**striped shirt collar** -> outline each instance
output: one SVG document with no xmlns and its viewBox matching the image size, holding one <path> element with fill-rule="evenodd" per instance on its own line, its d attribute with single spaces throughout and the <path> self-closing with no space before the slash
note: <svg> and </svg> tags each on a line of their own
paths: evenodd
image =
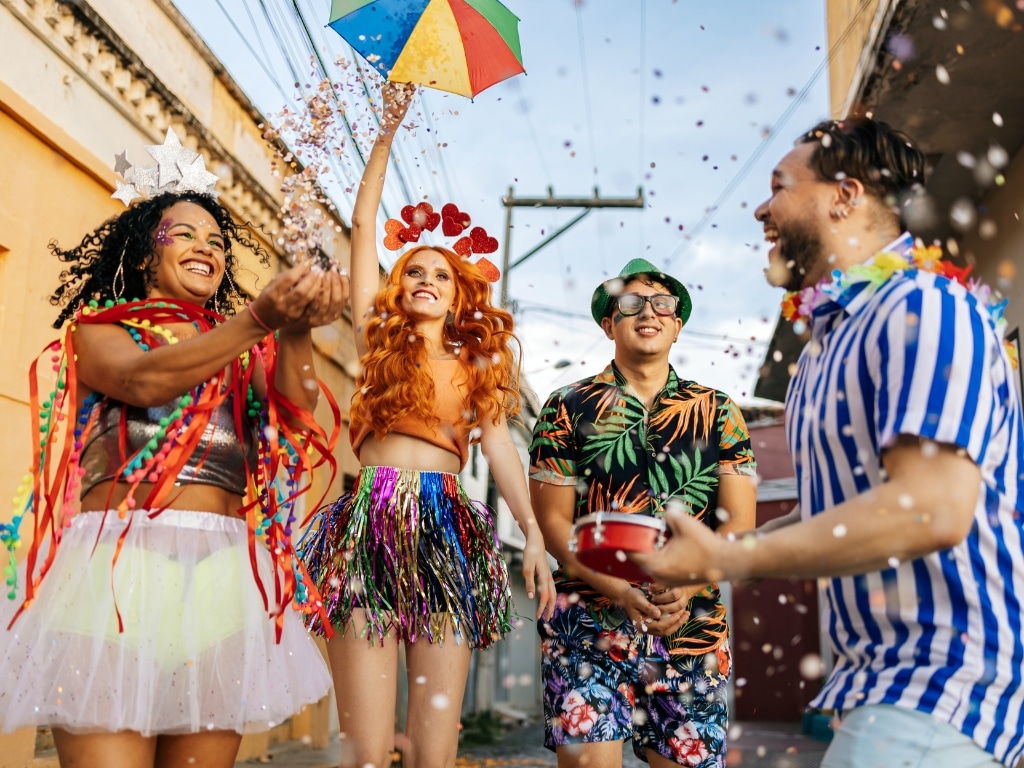
<svg viewBox="0 0 1024 768">
<path fill-rule="evenodd" d="M 841 310 L 845 311 L 846 316 L 852 316 L 858 313 L 867 303 L 874 294 L 879 286 L 866 280 L 854 283 L 844 290 L 839 295 L 815 308 L 812 314 L 814 324 L 817 328 L 821 323 L 831 320 L 835 314 Z M 908 232 L 904 232 L 896 239 L 881 249 L 878 253 L 893 253 L 910 260 L 912 249 L 914 245 L 914 237 Z M 872 256 L 865 264 L 871 264 L 876 256 Z"/>
</svg>

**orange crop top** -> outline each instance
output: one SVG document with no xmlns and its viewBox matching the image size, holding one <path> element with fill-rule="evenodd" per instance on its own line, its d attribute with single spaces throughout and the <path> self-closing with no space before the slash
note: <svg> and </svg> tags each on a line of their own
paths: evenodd
<svg viewBox="0 0 1024 768">
<path fill-rule="evenodd" d="M 465 380 L 459 367 L 460 360 L 456 359 L 428 359 L 434 381 L 435 397 L 433 413 L 440 423 L 426 423 L 421 418 L 411 415 L 403 417 L 394 423 L 389 431 L 422 439 L 460 456 L 460 468 L 466 467 L 469 451 L 469 432 L 465 417 L 467 406 L 465 391 Z M 357 457 L 361 446 L 372 430 L 369 423 L 353 420 L 349 431 L 350 443 Z"/>
</svg>

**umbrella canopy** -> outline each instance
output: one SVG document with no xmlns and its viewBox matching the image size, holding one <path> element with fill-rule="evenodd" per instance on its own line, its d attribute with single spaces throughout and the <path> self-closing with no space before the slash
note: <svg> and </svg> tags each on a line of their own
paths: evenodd
<svg viewBox="0 0 1024 768">
<path fill-rule="evenodd" d="M 471 97 L 500 81 L 524 72 L 518 32 L 518 18 L 497 0 L 333 0 L 329 25 L 376 69 L 390 81 L 412 83 Z"/>
</svg>

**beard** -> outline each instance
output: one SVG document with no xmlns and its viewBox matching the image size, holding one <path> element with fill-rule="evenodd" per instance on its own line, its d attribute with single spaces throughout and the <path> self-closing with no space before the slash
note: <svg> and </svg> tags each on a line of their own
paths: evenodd
<svg viewBox="0 0 1024 768">
<path fill-rule="evenodd" d="M 773 258 L 768 271 L 768 280 L 773 285 L 784 288 L 788 291 L 798 291 L 805 286 L 808 276 L 816 273 L 818 264 L 824 257 L 823 241 L 817 229 L 807 220 L 800 220 L 784 227 L 779 226 L 778 257 Z"/>
</svg>

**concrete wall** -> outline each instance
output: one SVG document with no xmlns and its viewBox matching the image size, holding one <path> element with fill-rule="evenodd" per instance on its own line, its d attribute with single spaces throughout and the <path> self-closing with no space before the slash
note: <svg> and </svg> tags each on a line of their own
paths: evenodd
<svg viewBox="0 0 1024 768">
<path fill-rule="evenodd" d="M 1024 150 L 1015 156 L 1004 172 L 1005 180 L 1003 186 L 992 186 L 981 200 L 979 222 L 990 222 L 996 226 L 992 237 L 983 237 L 978 233 L 988 228 L 976 228 L 962 239 L 963 255 L 976 264 L 974 273 L 991 287 L 1010 299 L 1006 312 L 1008 332 L 1024 325 L 1024 219 Z"/>
</svg>

